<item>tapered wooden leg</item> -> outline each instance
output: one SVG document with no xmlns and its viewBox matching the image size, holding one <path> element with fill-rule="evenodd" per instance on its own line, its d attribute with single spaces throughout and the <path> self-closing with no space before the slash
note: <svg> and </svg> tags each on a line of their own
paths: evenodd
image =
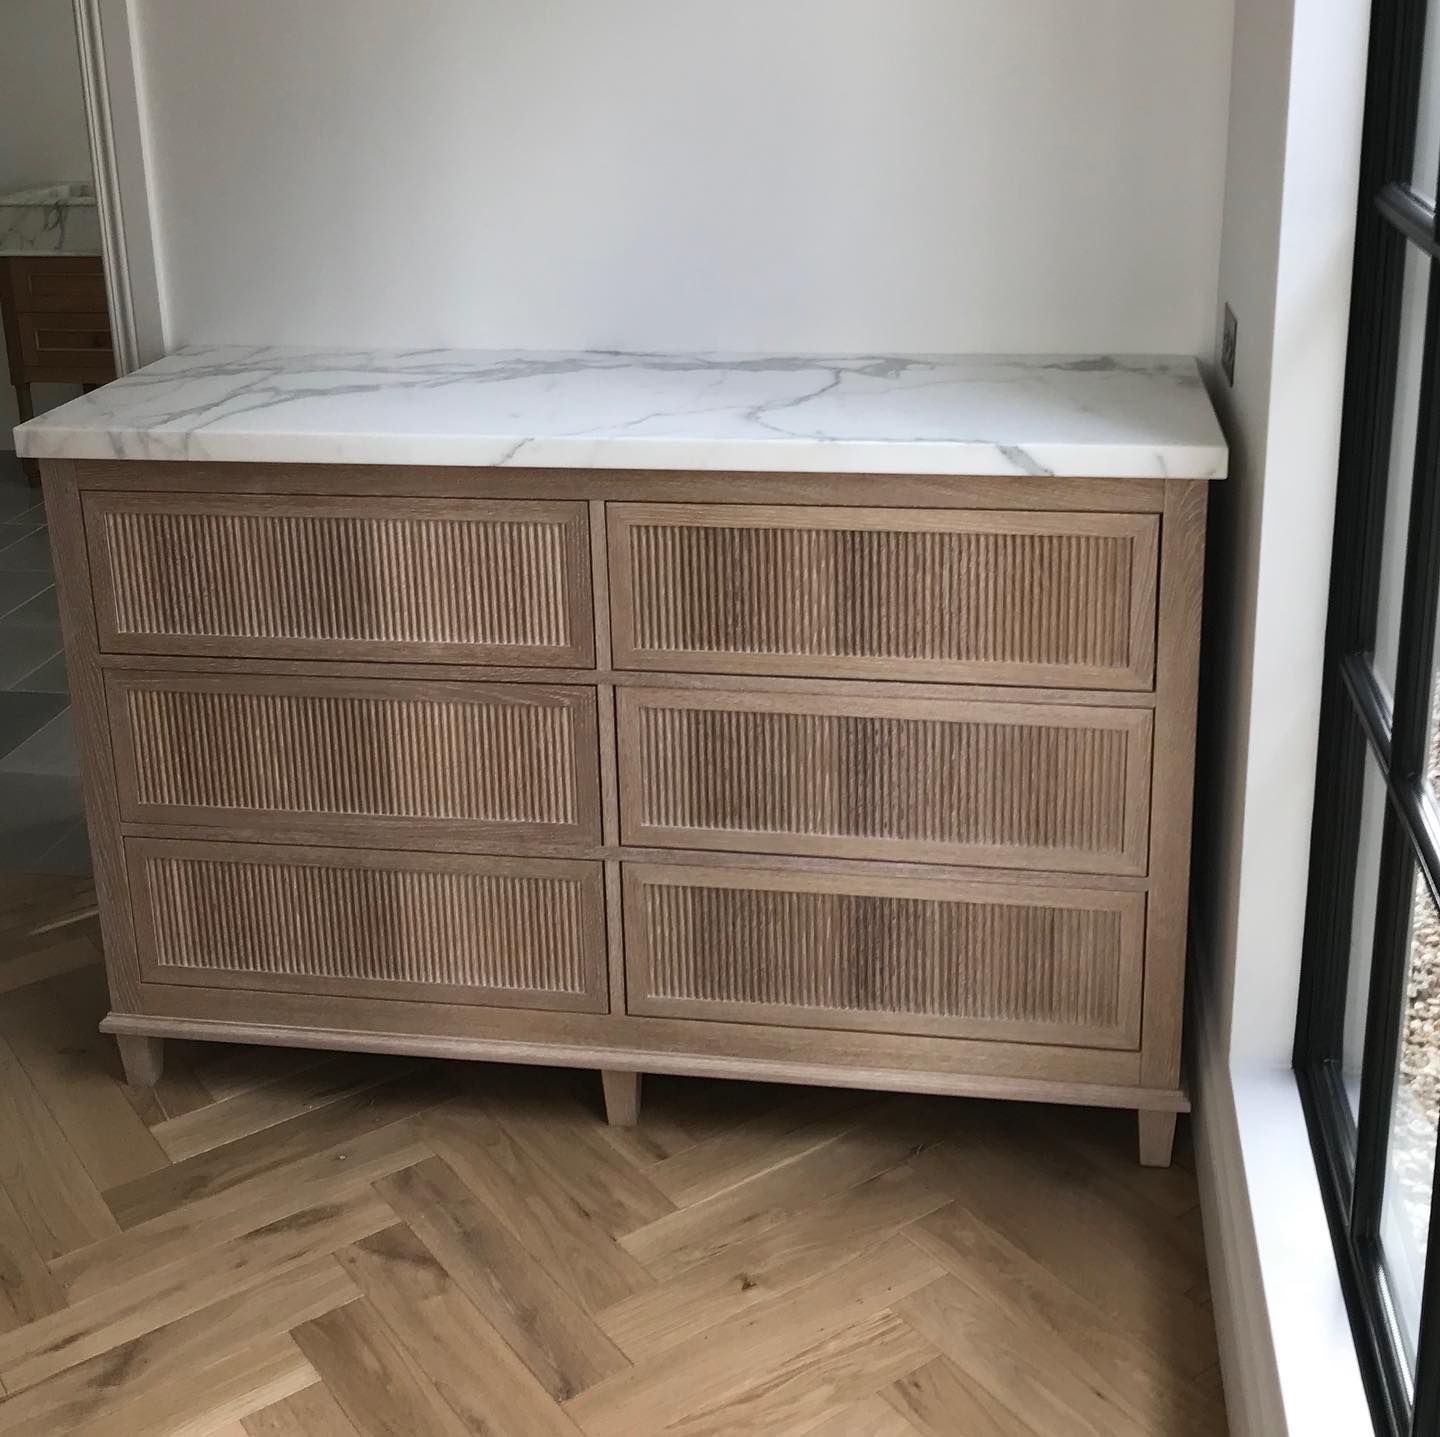
<svg viewBox="0 0 1440 1437">
<path fill-rule="evenodd" d="M 127 1035 L 117 1035 L 117 1041 L 126 1082 L 132 1086 L 152 1089 L 158 1082 L 163 1071 L 164 1039 Z"/>
<path fill-rule="evenodd" d="M 1151 1167 L 1168 1167 L 1171 1163 L 1178 1115 L 1174 1112 L 1154 1111 L 1140 1111 L 1138 1115 L 1139 1143 L 1139 1156 L 1141 1165 Z"/>
<path fill-rule="evenodd" d="M 17 383 L 13 385 L 15 391 L 18 418 L 21 423 L 26 422 L 34 416 L 33 402 L 31 388 L 28 383 Z M 22 471 L 33 486 L 40 483 L 40 473 L 38 461 L 31 459 L 20 460 Z"/>
<path fill-rule="evenodd" d="M 607 1122 L 612 1126 L 633 1127 L 638 1123 L 640 1104 L 642 1076 L 639 1072 L 603 1070 L 602 1075 Z"/>
</svg>

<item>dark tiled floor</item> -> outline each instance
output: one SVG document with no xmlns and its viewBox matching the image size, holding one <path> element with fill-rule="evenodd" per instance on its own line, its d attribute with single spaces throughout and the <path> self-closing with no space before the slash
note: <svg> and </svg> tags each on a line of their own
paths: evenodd
<svg viewBox="0 0 1440 1437">
<path fill-rule="evenodd" d="M 27 483 L 12 453 L 0 451 L 0 870 L 42 873 L 85 873 L 90 868 L 56 602 L 41 493 Z"/>
</svg>

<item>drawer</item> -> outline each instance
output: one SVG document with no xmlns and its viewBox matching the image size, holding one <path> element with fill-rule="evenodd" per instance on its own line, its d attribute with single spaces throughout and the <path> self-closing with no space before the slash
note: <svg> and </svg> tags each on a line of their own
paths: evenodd
<svg viewBox="0 0 1440 1437">
<path fill-rule="evenodd" d="M 590 1012 L 607 1010 L 602 866 L 598 863 L 490 858 L 446 854 L 189 842 L 130 838 L 124 846 L 144 982 Z"/>
<path fill-rule="evenodd" d="M 109 308 L 102 259 L 97 256 L 37 255 L 24 257 L 12 257 L 6 261 L 14 307 L 17 313 L 55 311 L 105 314 Z"/>
<path fill-rule="evenodd" d="M 531 842 L 598 843 L 601 837 L 595 690 L 496 684 L 391 682 L 316 678 L 111 673 L 106 686 L 122 820 L 131 822 L 212 825 L 242 836 L 294 842 L 355 841 L 370 845 Z"/>
<path fill-rule="evenodd" d="M 69 313 L 21 313 L 15 317 L 22 358 L 27 368 L 51 371 L 65 369 L 102 379 L 114 377 L 114 362 L 109 317 L 104 311 Z"/>
<path fill-rule="evenodd" d="M 885 858 L 1056 871 L 1144 874 L 1147 864 L 1153 716 L 1143 709 L 621 688 L 618 692 L 621 817 L 625 843 L 787 854 Z"/>
<path fill-rule="evenodd" d="M 617 668 L 827 676 L 1144 690 L 1153 684 L 1158 521 L 1154 515 L 943 511 L 725 505 L 614 504 L 608 510 Z"/>
<path fill-rule="evenodd" d="M 1138 1048 L 1144 920 L 1143 894 L 1052 887 L 681 866 L 624 865 L 623 883 L 628 1012 L 641 1015 L 1127 1049 Z"/>
<path fill-rule="evenodd" d="M 109 652 L 463 662 L 475 664 L 591 667 L 595 658 L 586 505 L 509 501 L 91 493 L 84 498 L 100 647 Z"/>
</svg>

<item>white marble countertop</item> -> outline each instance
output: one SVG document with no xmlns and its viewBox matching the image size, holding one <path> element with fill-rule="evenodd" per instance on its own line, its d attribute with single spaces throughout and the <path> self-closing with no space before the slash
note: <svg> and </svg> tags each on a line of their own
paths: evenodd
<svg viewBox="0 0 1440 1437">
<path fill-rule="evenodd" d="M 0 195 L 0 257 L 32 257 L 41 255 L 98 256 L 101 251 L 98 211 L 93 184 L 87 181 L 70 181 Z"/>
<path fill-rule="evenodd" d="M 36 458 L 176 460 L 1015 476 L 1222 478 L 1228 462 L 1225 442 L 1193 358 L 1156 356 L 760 356 L 447 350 L 355 351 L 224 347 L 185 349 L 17 428 L 19 454 Z"/>
</svg>

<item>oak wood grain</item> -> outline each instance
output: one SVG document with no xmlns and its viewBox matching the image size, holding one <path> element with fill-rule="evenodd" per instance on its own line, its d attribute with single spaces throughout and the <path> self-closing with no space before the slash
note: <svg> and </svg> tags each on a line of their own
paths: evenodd
<svg viewBox="0 0 1440 1437">
<path fill-rule="evenodd" d="M 1139 977 L 1143 954 L 1143 907 L 1137 896 L 1066 888 L 966 885 L 876 876 L 865 879 L 801 873 L 626 865 L 624 871 L 629 1010 L 632 1014 L 736 1020 L 811 1028 L 860 1028 L 880 1032 L 1133 1049 L 1139 1040 Z"/>
<path fill-rule="evenodd" d="M 1145 874 L 1148 864 L 1151 718 L 1145 711 L 1009 704 L 624 688 L 618 691 L 619 759 L 622 834 L 629 845 L 922 861 L 1063 872 Z"/>
<path fill-rule="evenodd" d="M 1143 1160 L 1166 1161 L 1168 1118 L 1186 1107 L 1178 1066 L 1205 485 L 1138 481 L 532 471 L 84 462 L 52 465 L 55 541 L 89 790 L 114 1031 L 142 1070 L 156 1039 L 205 1037 L 593 1067 L 612 1074 L 681 1072 L 1131 1106 L 1141 1111 Z M 138 1113 L 174 1121 L 207 1101 L 184 1056 Z M 608 1210 L 612 1238 L 648 1210 L 637 1192 L 635 1211 Z M 612 1077 L 617 1116 L 635 1108 Z"/>
<path fill-rule="evenodd" d="M 277 676 L 165 675 L 109 671 L 105 678 L 122 822 L 224 826 L 235 838 L 322 844 L 342 836 L 372 847 L 465 846 L 479 839 L 514 850 L 534 841 L 591 845 L 601 841 L 595 690 L 549 686 L 392 682 Z"/>
<path fill-rule="evenodd" d="M 590 666 L 594 658 L 586 510 L 579 504 L 264 496 L 91 494 L 84 505 L 100 647 L 107 651 L 324 658 L 336 653 L 358 658 L 484 659 L 529 665 Z"/>
<path fill-rule="evenodd" d="M 1225 1425 L 1190 1167 L 1137 1169 L 1121 1116 L 650 1075 L 636 1129 L 607 1127 L 596 1074 L 348 1054 L 327 1064 L 300 1050 L 256 1055 L 177 1042 L 176 1063 L 188 1073 L 183 1113 L 173 1118 L 134 1108 L 188 1154 L 153 1176 L 163 1212 L 47 1261 L 0 1204 L 0 1432 L 92 1437 L 348 1437 L 510 1432 L 562 1437 L 665 1431 L 697 1437 L 1035 1437 L 1040 1431 L 1222 1437 Z M 129 1106 L 112 1053 L 93 1043 L 68 1055 L 58 1019 L 26 1051 L 24 1070 L 38 1093 L 57 1093 L 54 1124 L 78 1153 L 89 1140 L 83 1095 L 108 1085 Z M 91 980 L 65 975 L 0 995 L 0 1032 L 15 1032 L 75 982 L 81 1019 L 104 1008 Z M 349 1105 L 403 1081 L 423 1086 L 391 1121 L 367 1129 Z M 29 1141 L 20 1158 L 30 1190 L 54 1189 L 42 1171 L 65 1147 Z"/>
<path fill-rule="evenodd" d="M 781 506 L 612 504 L 608 510 L 614 651 L 617 668 L 1016 683 L 1145 690 L 1153 683 L 1158 523 L 1150 516 Z"/>
</svg>

